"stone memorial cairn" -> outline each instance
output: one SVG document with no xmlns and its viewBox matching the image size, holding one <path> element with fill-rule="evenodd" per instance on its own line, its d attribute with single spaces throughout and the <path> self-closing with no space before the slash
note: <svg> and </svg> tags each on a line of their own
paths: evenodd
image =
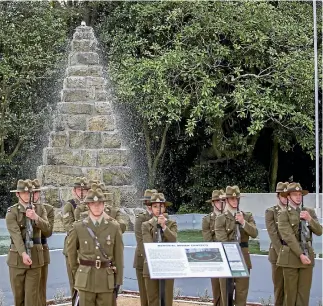
<svg viewBox="0 0 323 306">
<path fill-rule="evenodd" d="M 106 87 L 106 81 L 103 74 L 103 67 L 99 64 L 98 45 L 92 28 L 87 26 L 82 22 L 81 26 L 77 27 L 71 43 L 71 50 L 69 57 L 68 66 L 66 70 L 61 99 L 57 106 L 57 113 L 54 119 L 54 129 L 50 134 L 48 147 L 44 148 L 43 155 L 43 164 L 37 168 L 37 177 L 47 189 L 44 195 L 46 201 L 57 208 L 57 215 L 54 231 L 62 231 L 61 212 L 63 202 L 72 198 L 72 188 L 75 178 L 84 176 L 90 179 L 101 180 L 107 187 L 107 192 L 113 192 L 114 206 L 120 206 L 126 220 L 130 222 L 127 230 L 133 229 L 135 207 L 141 203 L 137 200 L 136 189 L 132 184 L 131 169 L 128 164 L 128 150 L 122 147 L 120 136 L 116 127 L 116 121 Z"/>
</svg>

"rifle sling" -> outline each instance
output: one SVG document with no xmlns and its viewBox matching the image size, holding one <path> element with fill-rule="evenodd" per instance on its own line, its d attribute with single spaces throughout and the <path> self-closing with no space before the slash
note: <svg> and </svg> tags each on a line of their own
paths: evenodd
<svg viewBox="0 0 323 306">
<path fill-rule="evenodd" d="M 82 222 L 83 224 L 86 228 L 88 232 L 94 241 L 96 246 L 98 247 L 104 258 L 108 259 L 108 256 L 102 247 L 100 243 L 97 239 L 97 238 L 94 233 L 92 229 L 87 226 L 84 222 Z"/>
</svg>

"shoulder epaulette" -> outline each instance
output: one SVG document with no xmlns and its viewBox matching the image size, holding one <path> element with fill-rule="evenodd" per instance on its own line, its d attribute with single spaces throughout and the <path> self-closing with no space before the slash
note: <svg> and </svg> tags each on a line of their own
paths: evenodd
<svg viewBox="0 0 323 306">
<path fill-rule="evenodd" d="M 10 212 L 12 208 L 16 207 L 20 204 L 18 203 L 15 204 L 7 208 L 7 212 Z"/>
</svg>

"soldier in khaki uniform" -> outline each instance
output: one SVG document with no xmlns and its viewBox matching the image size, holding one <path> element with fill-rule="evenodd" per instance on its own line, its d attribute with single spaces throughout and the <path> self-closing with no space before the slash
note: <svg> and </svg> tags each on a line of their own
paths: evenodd
<svg viewBox="0 0 323 306">
<path fill-rule="evenodd" d="M 272 269 L 272 279 L 274 287 L 275 306 L 284 306 L 284 284 L 283 271 L 282 267 L 276 265 L 278 255 L 280 251 L 282 244 L 282 240 L 278 230 L 278 211 L 286 209 L 287 203 L 287 199 L 280 194 L 287 190 L 288 182 L 279 182 L 276 187 L 277 199 L 277 204 L 267 209 L 265 214 L 265 218 L 267 231 L 271 241 L 268 258 L 271 263 Z"/>
<path fill-rule="evenodd" d="M 71 296 L 74 297 L 74 290 L 73 277 L 69 266 L 69 262 L 67 257 L 67 253 L 66 249 L 67 245 L 67 238 L 74 222 L 75 222 L 74 212 L 77 206 L 81 204 L 84 200 L 87 194 L 88 189 L 88 180 L 84 177 L 77 177 L 74 183 L 74 187 L 72 191 L 74 198 L 67 201 L 64 206 L 63 211 L 63 225 L 65 230 L 67 234 L 64 241 L 64 246 L 63 253 L 65 256 L 67 272 L 70 285 Z"/>
<path fill-rule="evenodd" d="M 108 215 L 119 223 L 120 228 L 123 234 L 126 230 L 126 224 L 122 217 L 121 213 L 119 208 L 115 207 L 113 207 L 113 193 L 104 193 L 106 199 L 106 203 L 104 209 L 104 213 Z M 79 221 L 84 219 L 88 217 L 88 208 L 81 208 L 79 205 L 75 210 L 75 214 L 74 214 L 77 221 Z M 92 184 L 98 185 L 101 190 L 103 191 L 105 190 L 105 186 L 104 184 L 97 181 L 99 183 L 91 183 L 90 187 L 91 189 Z"/>
<path fill-rule="evenodd" d="M 146 211 L 140 213 L 136 215 L 136 218 L 134 228 L 137 245 L 135 251 L 133 267 L 136 269 L 136 273 L 139 291 L 140 297 L 141 306 L 148 306 L 148 302 L 145 284 L 143 275 L 144 255 L 144 248 L 142 236 L 142 223 L 150 220 L 152 216 L 151 211 L 150 201 L 152 193 L 157 193 L 157 190 L 153 189 L 154 190 L 147 189 L 144 193 L 144 197 L 141 199 L 146 206 Z"/>
<path fill-rule="evenodd" d="M 32 204 L 32 209 L 26 209 L 30 201 L 30 195 L 34 194 L 34 198 L 38 198 L 40 190 L 35 188 L 34 181 L 28 180 L 19 180 L 17 184 L 17 189 L 10 192 L 15 192 L 19 202 L 8 208 L 6 215 L 6 221 L 7 227 L 11 240 L 10 250 L 7 259 L 7 263 L 9 267 L 10 282 L 14 297 L 14 306 L 36 306 L 39 296 L 39 289 L 41 274 L 41 268 L 44 264 L 43 250 L 41 242 L 41 231 L 48 231 L 49 225 L 45 208 L 40 204 Z M 25 245 L 27 218 L 31 219 L 33 231 L 32 237 L 33 245 L 30 250 L 31 256 L 28 255 L 29 250 Z"/>
<path fill-rule="evenodd" d="M 286 192 L 281 194 L 288 198 L 288 208 L 279 212 L 278 219 L 278 229 L 282 239 L 282 245 L 278 254 L 277 265 L 283 267 L 285 300 L 284 302 L 286 306 L 308 306 L 311 286 L 313 269 L 315 261 L 314 258 L 314 251 L 312 247 L 312 233 L 322 236 L 322 228 L 313 209 L 305 207 L 301 210 L 300 207 L 303 201 L 303 196 L 307 195 L 308 191 L 303 189 L 299 183 L 290 183 L 287 188 Z M 305 229 L 308 233 L 305 237 L 303 248 L 300 239 L 301 234 L 302 218 L 305 222 Z"/>
<path fill-rule="evenodd" d="M 172 220 L 166 219 L 164 215 L 165 209 L 170 203 L 166 201 L 164 195 L 161 193 L 154 193 L 151 197 L 150 204 L 152 212 L 153 217 L 148 221 L 142 222 L 142 235 L 143 243 L 150 243 L 157 242 L 157 238 L 156 234 L 158 229 L 156 224 L 160 224 L 163 232 L 162 239 L 163 242 L 176 242 L 177 238 L 177 223 Z M 159 306 L 159 281 L 156 279 L 151 279 L 149 273 L 148 265 L 146 257 L 144 261 L 143 273 L 146 289 L 148 301 L 148 306 Z M 173 303 L 173 295 L 174 279 L 165 279 L 165 306 L 171 306 Z"/>
<path fill-rule="evenodd" d="M 104 215 L 104 203 L 106 200 L 102 191 L 96 184 L 93 184 L 85 200 L 89 208 L 89 216 L 83 220 L 75 222 L 68 238 L 67 251 L 69 261 L 75 281 L 75 287 L 78 291 L 79 295 L 79 306 L 100 306 L 113 305 L 115 301 L 114 291 L 117 295 L 119 288 L 123 281 L 123 252 L 124 248 L 122 239 L 122 235 L 119 224 L 113 219 L 107 215 Z"/>
<path fill-rule="evenodd" d="M 252 268 L 251 263 L 248 246 L 249 237 L 256 238 L 258 233 L 254 219 L 251 212 L 246 212 L 238 211 L 240 196 L 240 191 L 238 186 L 227 186 L 225 194 L 226 200 L 225 212 L 217 217 L 215 221 L 215 231 L 217 240 L 221 242 L 230 241 L 236 241 L 236 237 L 238 233 L 236 233 L 237 228 L 236 221 L 240 223 L 240 245 L 242 253 L 249 271 Z M 235 282 L 235 306 L 245 306 L 247 302 L 248 291 L 249 287 L 249 278 L 237 278 L 232 280 Z M 222 301 L 223 305 L 227 305 L 226 296 L 226 279 L 222 278 L 220 282 Z"/>
<path fill-rule="evenodd" d="M 215 223 L 216 218 L 222 213 L 223 209 L 222 196 L 226 196 L 223 190 L 214 190 L 212 193 L 212 198 L 206 201 L 207 203 L 211 203 L 213 208 L 213 212 L 209 214 L 202 219 L 202 233 L 204 241 L 211 242 L 216 242 Z M 216 306 L 222 305 L 220 285 L 219 278 L 211 278 L 211 282 L 213 295 L 213 304 Z"/>
</svg>

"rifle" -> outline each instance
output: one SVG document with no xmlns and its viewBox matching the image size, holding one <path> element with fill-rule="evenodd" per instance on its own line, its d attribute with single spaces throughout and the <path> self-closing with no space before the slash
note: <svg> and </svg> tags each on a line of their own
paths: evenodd
<svg viewBox="0 0 323 306">
<path fill-rule="evenodd" d="M 241 225 L 237 220 L 235 223 L 236 224 L 235 233 L 235 241 L 239 242 L 240 244 L 241 240 L 241 235 L 240 231 Z M 240 200 L 238 197 L 237 201 L 238 201 L 237 209 L 237 213 L 240 213 L 239 204 Z M 236 214 L 235 215 L 236 217 Z"/>
<path fill-rule="evenodd" d="M 33 227 L 32 220 L 27 217 L 26 218 L 26 230 L 25 245 L 26 251 L 29 257 L 31 258 L 31 250 L 33 246 Z M 27 205 L 26 210 L 34 208 L 32 207 L 33 197 L 33 192 L 32 190 L 28 192 L 30 193 L 28 207 Z"/>
<path fill-rule="evenodd" d="M 159 305 L 161 306 L 165 306 L 165 280 L 163 279 L 159 279 Z M 162 229 L 161 225 L 157 223 L 157 230 L 156 234 L 157 240 L 156 242 L 158 243 L 162 243 L 163 242 L 162 239 L 163 235 L 162 233 Z M 161 215 L 161 203 L 160 206 L 159 215 Z"/>
<path fill-rule="evenodd" d="M 309 255 L 309 252 L 307 243 L 307 239 L 309 236 L 308 222 L 306 220 L 302 219 L 301 218 L 299 225 L 299 236 L 300 244 L 304 254 L 307 256 Z M 303 197 L 302 195 L 301 211 L 305 211 L 304 206 Z"/>
</svg>

